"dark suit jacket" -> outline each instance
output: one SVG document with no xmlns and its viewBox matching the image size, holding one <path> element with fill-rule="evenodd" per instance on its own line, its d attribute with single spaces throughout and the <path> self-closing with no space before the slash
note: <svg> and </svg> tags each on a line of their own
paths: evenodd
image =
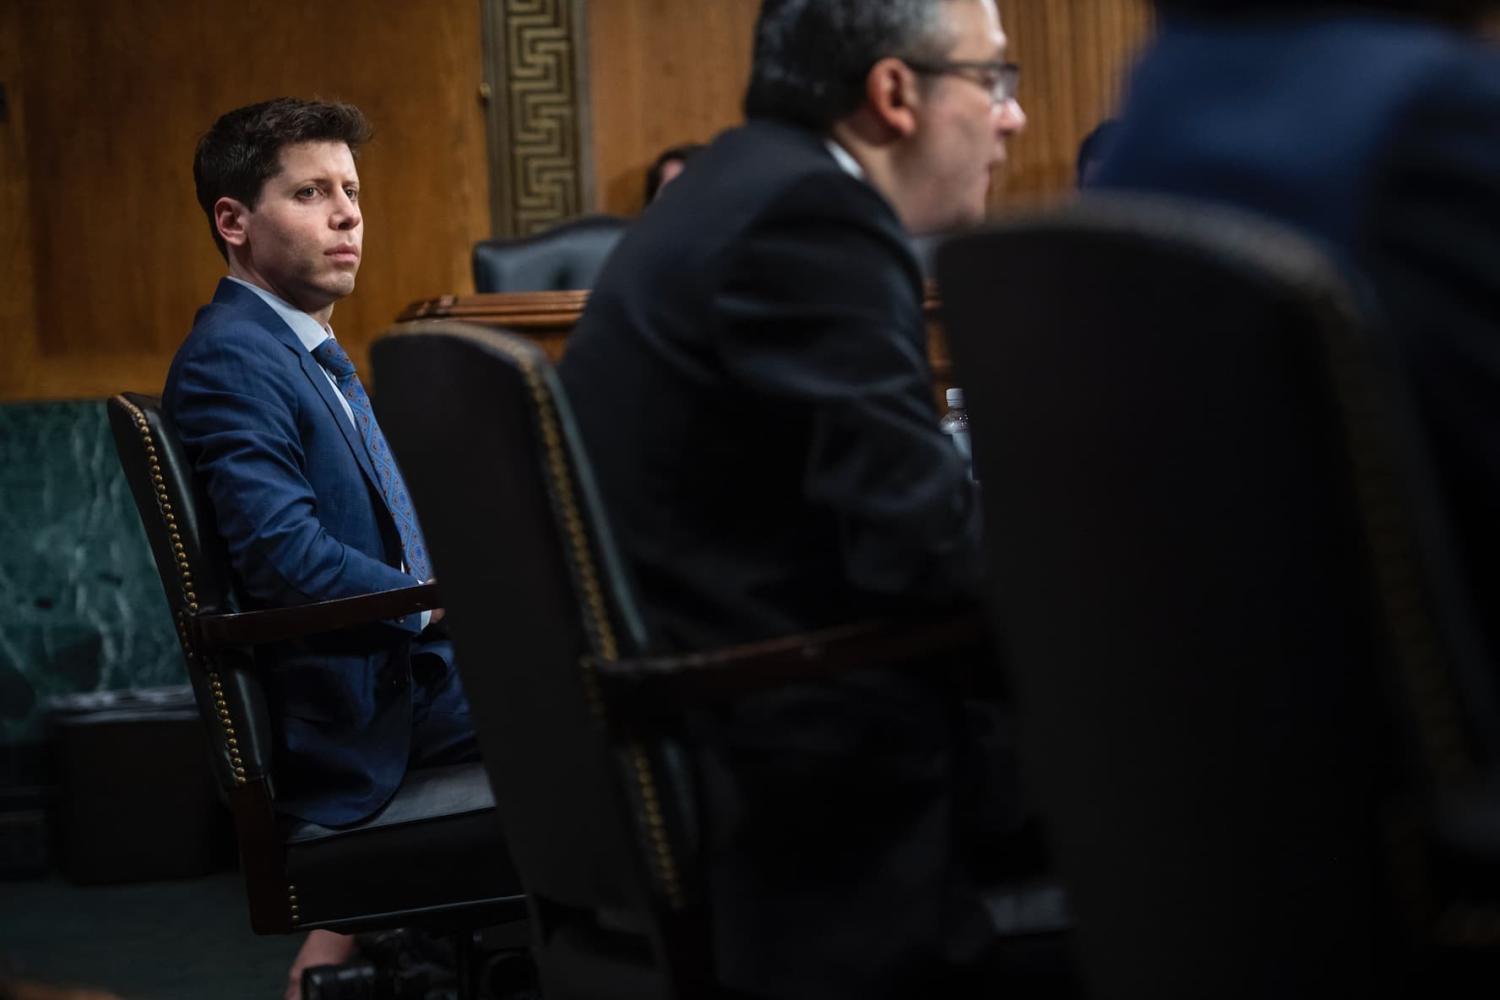
<svg viewBox="0 0 1500 1000">
<path fill-rule="evenodd" d="M 1500 56 L 1490 47 L 1443 28 L 1412 21 L 1323 14 L 1225 25 L 1168 20 L 1134 74 L 1120 129 L 1093 186 L 1205 198 L 1263 212 L 1320 240 L 1372 299 L 1390 329 L 1410 384 L 1477 605 L 1494 649 L 1500 618 L 1500 346 Z"/>
<path fill-rule="evenodd" d="M 818 137 L 799 129 L 759 122 L 721 135 L 630 229 L 602 272 L 560 369 L 658 639 L 681 649 L 763 637 L 955 600 L 971 591 L 977 579 L 978 504 L 963 463 L 937 425 L 927 358 L 920 275 L 909 242 L 891 208 L 873 188 L 841 170 Z"/>
<path fill-rule="evenodd" d="M 561 364 L 561 374 L 658 647 L 690 650 L 958 603 L 970 597 L 978 578 L 977 500 L 964 463 L 939 429 L 927 357 L 919 269 L 897 217 L 873 187 L 841 170 L 819 136 L 791 127 L 759 121 L 720 136 L 643 214 L 606 263 Z M 952 865 L 956 701 L 920 677 L 880 675 L 762 697 L 699 728 L 709 890 L 719 973 L 729 985 L 759 996 L 875 996 L 919 988 L 943 942 Z"/>
<path fill-rule="evenodd" d="M 225 278 L 211 303 L 201 309 L 169 372 L 162 402 L 204 484 L 245 600 L 251 607 L 278 607 L 412 586 L 419 582 L 401 570 L 402 544 L 364 447 L 321 368 L 282 319 L 253 292 Z M 278 809 L 328 826 L 353 822 L 373 813 L 392 795 L 404 775 L 411 742 L 410 648 L 418 633 L 419 615 L 306 642 L 276 644 L 259 649 L 278 740 L 275 776 Z M 446 643 L 432 650 L 447 657 Z"/>
</svg>

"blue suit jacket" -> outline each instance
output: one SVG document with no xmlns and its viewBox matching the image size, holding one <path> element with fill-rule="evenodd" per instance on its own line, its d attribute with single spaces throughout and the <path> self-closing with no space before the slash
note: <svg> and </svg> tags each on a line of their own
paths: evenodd
<svg viewBox="0 0 1500 1000">
<path fill-rule="evenodd" d="M 400 570 L 402 545 L 364 446 L 321 368 L 281 318 L 251 290 L 226 279 L 203 309 L 171 365 L 163 398 L 164 411 L 177 429 L 212 505 L 245 601 L 251 607 L 280 607 L 411 586 L 420 582 Z M 404 776 L 411 744 L 412 702 L 409 657 L 420 619 L 413 617 L 301 642 L 275 644 L 258 649 L 277 735 L 275 774 L 278 809 L 328 826 L 364 819 L 390 798 Z M 432 651 L 450 660 L 445 642 Z"/>
<path fill-rule="evenodd" d="M 1134 74 L 1120 127 L 1092 186 L 1157 192 L 1207 199 L 1264 213 L 1304 231 L 1324 245 L 1376 305 L 1393 336 L 1433 461 L 1437 490 L 1449 510 L 1467 580 L 1494 649 L 1500 638 L 1500 380 L 1500 55 L 1493 47 L 1444 28 L 1414 21 L 1325 14 L 1232 23 L 1167 20 Z"/>
</svg>

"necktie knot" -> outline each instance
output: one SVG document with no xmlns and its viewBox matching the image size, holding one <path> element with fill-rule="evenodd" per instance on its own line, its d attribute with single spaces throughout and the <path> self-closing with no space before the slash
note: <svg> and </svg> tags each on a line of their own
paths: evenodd
<svg viewBox="0 0 1500 1000">
<path fill-rule="evenodd" d="M 355 367 L 349 355 L 333 337 L 329 336 L 320 343 L 311 352 L 315 360 L 336 379 L 343 379 L 355 374 Z"/>
</svg>

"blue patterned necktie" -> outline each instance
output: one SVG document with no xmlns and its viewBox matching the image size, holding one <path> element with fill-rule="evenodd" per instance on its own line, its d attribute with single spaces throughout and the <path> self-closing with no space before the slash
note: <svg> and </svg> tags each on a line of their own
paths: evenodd
<svg viewBox="0 0 1500 1000">
<path fill-rule="evenodd" d="M 381 490 L 401 537 L 407 572 L 424 582 L 432 577 L 423 537 L 406 487 L 381 430 L 375 419 L 369 398 L 358 378 L 352 360 L 333 337 L 329 336 L 311 352 L 314 358 L 334 379 L 339 389 L 350 405 L 355 423 L 377 475 Z"/>
</svg>

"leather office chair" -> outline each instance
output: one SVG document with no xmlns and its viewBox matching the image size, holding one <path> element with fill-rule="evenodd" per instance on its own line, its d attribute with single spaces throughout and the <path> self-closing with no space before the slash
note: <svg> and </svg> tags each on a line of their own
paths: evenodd
<svg viewBox="0 0 1500 1000">
<path fill-rule="evenodd" d="M 709 932 L 695 865 L 693 785 L 678 732 L 684 710 L 851 668 L 892 664 L 925 653 L 980 645 L 986 634 L 977 615 L 909 626 L 856 626 L 729 649 L 654 657 L 561 386 L 541 349 L 517 337 L 483 328 L 441 322 L 405 325 L 371 351 L 383 425 L 406 473 L 444 591 L 452 635 L 510 846 L 527 893 L 543 992 L 550 1000 L 719 996 L 708 950 Z"/>
<path fill-rule="evenodd" d="M 1488 967 L 1500 934 L 1500 797 L 1495 794 L 1497 725 L 1489 659 L 1479 646 L 1406 411 L 1389 344 L 1337 270 L 1307 241 L 1268 222 L 1189 203 L 1089 196 L 1079 204 L 953 240 L 938 253 L 938 273 L 957 378 L 965 387 L 985 508 L 991 615 L 1014 675 L 1023 752 L 1076 914 L 1082 966 L 1095 997 L 1439 996 L 1470 959 Z"/>
<path fill-rule="evenodd" d="M 212 512 L 171 425 L 162 417 L 157 398 L 124 393 L 109 400 L 108 411 L 116 446 L 164 586 L 198 704 L 210 735 L 213 772 L 233 811 L 253 930 L 260 935 L 324 928 L 349 933 L 404 925 L 451 932 L 524 920 L 525 907 L 506 849 L 482 764 L 475 763 L 411 771 L 391 802 L 371 818 L 337 830 L 276 815 L 272 728 L 252 647 L 397 617 L 437 606 L 437 590 L 431 585 L 277 610 L 241 611 Z"/>
<path fill-rule="evenodd" d="M 476 291 L 480 293 L 589 289 L 628 224 L 628 219 L 606 215 L 589 215 L 563 223 L 539 234 L 515 239 L 493 239 L 476 243 L 473 252 L 473 271 Z"/>
</svg>

